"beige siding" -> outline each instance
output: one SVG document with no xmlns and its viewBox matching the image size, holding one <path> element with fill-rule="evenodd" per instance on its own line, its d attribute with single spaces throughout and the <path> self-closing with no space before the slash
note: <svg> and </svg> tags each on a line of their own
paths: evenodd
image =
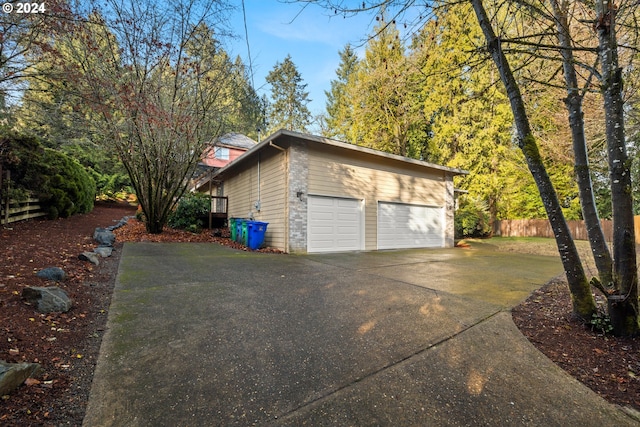
<svg viewBox="0 0 640 427">
<path fill-rule="evenodd" d="M 284 153 L 273 149 L 265 149 L 260 154 L 259 167 L 257 159 L 251 162 L 251 166 L 243 168 L 240 172 L 224 180 L 224 195 L 229 196 L 229 217 L 247 218 L 252 213 L 255 220 L 269 223 L 265 237 L 266 245 L 282 249 L 286 249 L 285 206 L 285 191 L 286 185 L 284 157 Z M 255 206 L 257 201 L 261 202 L 259 212 Z"/>
<path fill-rule="evenodd" d="M 322 195 L 354 198 L 364 200 L 365 206 L 365 250 L 377 250 L 377 205 L 378 201 L 407 203 L 446 207 L 446 193 L 445 173 L 437 170 L 429 171 L 420 166 L 397 162 L 389 159 L 383 159 L 361 153 L 346 153 L 342 151 L 339 156 L 332 147 L 310 145 L 309 154 L 309 184 L 308 193 L 312 195 Z"/>
</svg>

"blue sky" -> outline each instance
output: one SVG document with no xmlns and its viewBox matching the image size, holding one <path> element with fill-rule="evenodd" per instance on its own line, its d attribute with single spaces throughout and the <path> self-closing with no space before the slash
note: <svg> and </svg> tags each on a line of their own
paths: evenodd
<svg viewBox="0 0 640 427">
<path fill-rule="evenodd" d="M 292 59 L 306 84 L 309 97 L 312 101 L 308 106 L 313 116 L 325 111 L 326 98 L 324 92 L 330 88 L 330 81 L 335 78 L 335 71 L 339 64 L 339 52 L 347 43 L 351 43 L 354 47 L 361 46 L 375 25 L 375 17 L 365 14 L 354 17 L 328 16 L 330 12 L 310 3 L 302 12 L 303 4 L 297 3 L 291 4 L 281 3 L 276 0 L 245 0 L 245 6 L 249 44 L 251 53 L 255 87 L 259 94 L 270 94 L 270 90 L 265 80 L 266 75 L 271 71 L 277 62 L 282 62 L 289 53 Z M 233 32 L 238 35 L 238 39 L 230 41 L 229 52 L 232 56 L 240 55 L 246 65 L 249 65 L 241 5 L 238 0 L 238 8 L 230 22 Z"/>
</svg>

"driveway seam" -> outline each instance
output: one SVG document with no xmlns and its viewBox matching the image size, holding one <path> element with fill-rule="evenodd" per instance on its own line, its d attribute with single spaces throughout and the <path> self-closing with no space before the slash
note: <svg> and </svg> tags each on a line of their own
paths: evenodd
<svg viewBox="0 0 640 427">
<path fill-rule="evenodd" d="M 274 418 L 280 421 L 293 417 L 296 413 L 317 403 L 323 401 L 340 392 L 355 386 L 368 379 L 376 376 L 384 372 L 407 363 L 412 359 L 443 344 L 444 344 L 475 327 L 493 318 L 502 312 L 511 310 L 500 309 L 463 328 L 455 333 L 445 337 L 398 360 L 385 365 L 349 383 L 328 391 L 321 396 L 315 398 L 305 403 Z"/>
</svg>

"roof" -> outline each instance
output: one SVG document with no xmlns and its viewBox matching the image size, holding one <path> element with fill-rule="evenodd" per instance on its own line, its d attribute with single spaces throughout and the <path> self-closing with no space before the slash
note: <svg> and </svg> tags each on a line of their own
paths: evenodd
<svg viewBox="0 0 640 427">
<path fill-rule="evenodd" d="M 214 141 L 212 145 L 216 146 L 238 148 L 248 150 L 254 147 L 258 143 L 250 138 L 242 134 L 233 132 L 222 135 Z"/>
<path fill-rule="evenodd" d="M 249 159 L 254 153 L 258 152 L 264 147 L 270 145 L 282 137 L 291 137 L 315 143 L 337 147 L 355 152 L 359 152 L 416 165 L 438 170 L 455 175 L 467 175 L 469 172 L 465 170 L 443 166 L 432 163 L 384 152 L 331 139 L 320 136 L 311 135 L 287 130 L 281 129 L 268 137 L 216 172 L 213 177 L 220 175 Z"/>
</svg>

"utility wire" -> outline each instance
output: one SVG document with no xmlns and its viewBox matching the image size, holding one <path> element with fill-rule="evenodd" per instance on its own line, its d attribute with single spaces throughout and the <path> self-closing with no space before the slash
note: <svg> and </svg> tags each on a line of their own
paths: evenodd
<svg viewBox="0 0 640 427">
<path fill-rule="evenodd" d="M 249 69 L 251 80 L 252 87 L 255 92 L 255 90 L 254 75 L 252 65 L 252 59 L 250 51 L 250 46 L 248 34 L 246 15 L 245 5 L 245 1 L 243 0 L 242 1 L 242 6 L 244 26 L 245 34 L 245 38 L 247 47 L 249 64 Z"/>
</svg>

